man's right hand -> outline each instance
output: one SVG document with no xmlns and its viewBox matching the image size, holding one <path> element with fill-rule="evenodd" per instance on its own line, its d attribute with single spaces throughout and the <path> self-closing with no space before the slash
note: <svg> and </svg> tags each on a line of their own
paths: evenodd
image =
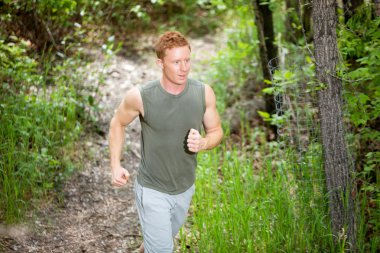
<svg viewBox="0 0 380 253">
<path fill-rule="evenodd" d="M 117 187 L 121 187 L 127 183 L 129 179 L 130 175 L 128 171 L 122 167 L 120 166 L 121 167 L 112 168 L 112 185 Z"/>
</svg>

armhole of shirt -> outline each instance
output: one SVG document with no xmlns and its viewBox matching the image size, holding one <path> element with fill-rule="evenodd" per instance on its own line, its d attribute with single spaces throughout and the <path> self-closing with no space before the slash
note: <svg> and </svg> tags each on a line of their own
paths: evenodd
<svg viewBox="0 0 380 253">
<path fill-rule="evenodd" d="M 201 83 L 201 90 L 202 98 L 203 114 L 204 114 L 206 110 L 206 104 L 205 89 L 205 84 Z"/>
<path fill-rule="evenodd" d="M 143 86 L 139 86 L 138 89 L 139 90 L 142 102 L 143 109 L 144 113 L 144 114 L 143 116 L 140 112 L 140 120 L 143 119 L 145 121 L 146 118 L 148 113 L 147 112 L 147 106 L 145 104 L 144 94 L 143 90 L 144 92 L 144 88 Z"/>
</svg>

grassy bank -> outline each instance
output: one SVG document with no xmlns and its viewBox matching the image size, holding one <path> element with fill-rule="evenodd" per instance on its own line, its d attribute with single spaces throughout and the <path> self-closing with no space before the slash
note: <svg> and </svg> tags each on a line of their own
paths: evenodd
<svg viewBox="0 0 380 253">
<path fill-rule="evenodd" d="M 225 145 L 211 152 L 200 154 L 197 171 L 196 192 L 194 197 L 187 229 L 181 232 L 181 252 L 188 252 L 190 246 L 190 252 L 345 252 L 348 247 L 345 243 L 345 237 L 339 238 L 341 242 L 338 246 L 334 244 L 334 237 L 331 231 L 327 205 L 328 198 L 325 190 L 323 172 L 320 157 L 315 155 L 321 147 L 316 144 L 305 156 L 305 158 L 300 165 L 291 160 L 295 158 L 291 150 L 280 150 L 278 143 L 268 143 L 264 145 L 255 145 L 252 150 L 247 151 L 239 144 L 233 144 L 229 149 Z M 364 252 L 364 232 L 359 230 L 358 245 L 359 252 Z M 359 214 L 359 226 L 364 228 L 363 219 L 363 214 Z M 376 246 L 372 245 L 371 249 L 375 252 Z"/>
<path fill-rule="evenodd" d="M 15 223 L 25 219 L 25 210 L 36 208 L 42 199 L 45 203 L 51 194 L 59 192 L 59 188 L 64 179 L 74 170 L 74 144 L 83 130 L 83 123 L 88 121 L 85 110 L 90 108 L 90 104 L 77 85 L 84 79 L 79 67 L 84 65 L 79 59 L 73 58 L 62 61 L 55 61 L 53 65 L 46 54 L 46 61 L 37 61 L 27 54 L 28 44 L 21 40 L 15 43 L 6 43 L 0 40 L 1 57 L 3 61 L 0 76 L 2 83 L 0 87 L 0 183 L 0 223 Z M 14 61 L 15 57 L 19 61 Z"/>
<path fill-rule="evenodd" d="M 350 248 L 344 231 L 338 236 L 334 236 L 331 229 L 328 208 L 328 192 L 326 192 L 321 145 L 316 138 L 305 146 L 301 154 L 277 140 L 272 142 L 266 142 L 268 134 L 258 128 L 241 129 L 234 143 L 232 136 L 226 134 L 225 143 L 215 150 L 199 155 L 197 173 L 196 190 L 187 227 L 181 231 L 181 252 L 345 252 Z M 251 34 L 252 23 L 248 9 L 241 7 L 237 12 L 236 16 L 226 33 L 229 42 L 212 60 L 206 75 L 206 82 L 212 85 L 218 99 L 218 111 L 223 113 L 222 118 L 226 120 L 226 109 L 237 101 L 244 99 L 244 92 L 241 88 L 249 82 L 256 86 L 255 80 L 259 79 L 256 66 L 258 58 L 255 46 L 255 34 Z M 363 154 L 365 148 L 370 145 L 369 153 L 364 157 L 359 155 L 355 161 L 358 172 L 354 177 L 358 185 L 358 193 L 356 197 L 357 241 L 357 252 L 377 252 L 380 248 L 379 233 L 378 184 L 378 152 L 370 150 L 378 144 L 378 131 L 371 129 L 373 122 L 369 121 L 368 125 L 361 125 L 355 141 L 351 140 L 359 150 L 351 150 L 356 154 Z M 357 126 L 367 121 L 373 113 L 357 110 L 364 107 L 358 102 L 360 97 L 367 99 L 367 95 L 352 91 L 350 85 L 346 85 L 348 89 L 346 94 L 349 107 L 346 113 L 351 120 L 351 126 Z M 305 82 L 313 78 L 314 68 L 304 68 L 303 75 L 296 80 L 288 80 L 285 76 L 276 81 L 292 83 Z M 366 80 L 378 80 L 372 69 Z M 242 117 L 250 120 L 242 109 L 234 112 Z M 369 85 L 363 85 L 370 90 L 377 90 L 371 81 Z M 294 49 L 294 45 L 283 45 L 283 50 Z M 299 112 L 308 112 L 304 106 L 297 106 Z M 307 62 L 307 55 L 300 54 L 303 62 Z M 294 138 L 294 133 L 288 133 L 285 138 Z M 286 95 L 301 96 L 297 91 Z M 306 118 L 310 124 L 314 118 Z M 343 36 L 341 41 L 350 42 Z M 288 58 L 292 62 L 297 63 L 296 59 Z M 352 52 L 347 45 L 344 50 Z M 359 145 L 362 139 L 366 141 L 363 145 Z M 307 67 L 307 64 L 292 64 Z M 260 96 L 259 91 L 252 100 Z M 240 126 L 246 125 L 242 119 Z M 368 49 L 377 44 L 371 43 Z M 308 124 L 309 130 L 314 130 Z M 227 125 L 232 122 L 223 122 Z"/>
</svg>

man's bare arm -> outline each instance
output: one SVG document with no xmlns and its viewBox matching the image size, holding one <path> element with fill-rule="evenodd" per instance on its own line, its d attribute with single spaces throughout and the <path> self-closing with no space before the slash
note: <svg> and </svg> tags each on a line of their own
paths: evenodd
<svg viewBox="0 0 380 253">
<path fill-rule="evenodd" d="M 120 159 L 125 137 L 125 127 L 133 121 L 140 113 L 143 114 L 143 109 L 141 96 L 139 91 L 137 88 L 133 88 L 127 92 L 124 98 L 118 108 L 110 123 L 109 136 L 109 144 L 111 165 L 112 175 L 112 184 L 116 186 L 120 186 L 124 185 L 127 181 L 129 177 L 128 171 L 123 168 L 120 164 Z"/>
<path fill-rule="evenodd" d="M 189 134 L 188 143 L 189 150 L 193 152 L 198 152 L 202 150 L 208 150 L 213 148 L 217 146 L 222 141 L 223 135 L 223 130 L 221 124 L 220 118 L 216 108 L 216 98 L 214 92 L 210 86 L 206 85 L 205 87 L 205 91 L 206 109 L 203 120 L 203 123 L 206 133 L 205 137 L 202 137 L 197 130 L 191 129 Z"/>
<path fill-rule="evenodd" d="M 222 140 L 223 136 L 223 130 L 221 124 L 220 118 L 216 108 L 216 98 L 214 92 L 210 86 L 206 85 L 205 89 L 206 101 L 206 109 L 203 121 L 204 126 L 206 134 L 201 143 L 201 149 L 206 150 L 211 149 L 220 144 Z"/>
</svg>

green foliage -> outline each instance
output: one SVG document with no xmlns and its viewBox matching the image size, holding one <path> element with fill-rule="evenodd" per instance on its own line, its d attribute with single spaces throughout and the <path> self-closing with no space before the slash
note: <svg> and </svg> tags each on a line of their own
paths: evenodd
<svg viewBox="0 0 380 253">
<path fill-rule="evenodd" d="M 115 30 L 125 32 L 146 29 L 175 29 L 180 30 L 186 33 L 192 32 L 196 33 L 206 33 L 215 29 L 218 25 L 218 18 L 224 10 L 223 6 L 223 1 L 200 1 L 188 0 L 184 1 L 166 0 L 153 0 L 149 1 L 127 0 L 117 0 L 113 1 L 105 0 L 97 0 L 93 1 L 85 0 L 81 0 L 77 2 L 85 23 L 100 23 L 111 26 Z"/>
<path fill-rule="evenodd" d="M 327 206 L 327 197 L 324 192 L 324 180 L 321 166 L 323 162 L 320 158 L 313 160 L 309 159 L 310 154 L 321 153 L 320 144 L 305 142 L 305 147 L 308 151 L 296 159 L 291 157 L 296 151 L 290 148 L 286 149 L 287 155 L 280 151 L 282 161 L 262 159 L 260 170 L 256 173 L 251 171 L 257 161 L 256 156 L 268 156 L 266 152 L 250 147 L 249 152 L 241 154 L 235 150 L 244 149 L 245 144 L 234 145 L 230 148 L 224 147 L 217 152 L 201 156 L 198 171 L 197 191 L 194 203 L 194 211 L 190 234 L 183 234 L 182 239 L 196 251 L 203 252 L 213 251 L 218 252 L 275 252 L 281 247 L 287 252 L 344 252 L 347 246 L 344 238 L 339 238 L 341 243 L 336 246 L 329 224 Z M 379 21 L 366 13 L 368 19 L 359 18 L 361 23 L 340 32 L 340 48 L 347 64 L 343 78 L 358 79 L 362 82 L 346 85 L 345 99 L 349 108 L 345 118 L 350 120 L 357 135 L 354 145 L 358 143 L 363 149 L 359 151 L 357 166 L 360 172 L 357 178 L 360 185 L 360 202 L 358 232 L 358 252 L 376 252 L 380 241 L 376 237 L 379 233 L 379 153 L 378 113 L 379 83 L 378 35 Z M 252 16 L 242 14 L 250 12 L 245 1 L 240 1 L 232 12 L 234 18 L 227 37 L 227 45 L 219 53 L 209 71 L 210 81 L 222 103 L 217 106 L 221 112 L 236 101 L 238 97 L 244 95 L 242 89 L 251 76 L 257 74 L 257 44 Z M 285 92 L 291 101 L 302 100 L 302 96 L 310 96 L 313 102 L 317 101 L 317 92 L 325 88 L 325 84 L 318 84 L 314 79 L 314 65 L 311 59 L 303 54 L 286 54 L 287 69 L 276 71 L 270 87 L 263 91 L 274 95 Z M 264 119 L 278 126 L 284 126 L 301 115 L 309 130 L 318 114 L 314 103 L 304 107 L 295 104 L 280 116 L 259 112 Z M 302 164 L 308 164 L 310 172 L 302 171 L 301 176 L 293 170 L 302 169 Z M 259 201 L 266 202 L 262 198 L 272 200 L 271 204 L 276 207 L 274 210 Z M 280 49 L 293 51 L 294 46 L 284 43 L 288 48 Z M 299 138 L 289 131 L 289 138 Z M 275 16 L 277 24 L 283 18 Z M 256 139 L 247 142 L 254 146 Z M 288 217 L 280 212 L 287 210 Z M 282 164 L 279 169 L 272 164 Z M 289 191 L 294 198 L 289 201 Z M 266 173 L 265 170 L 272 170 L 273 174 Z M 283 205 L 275 206 L 276 201 Z M 245 134 L 251 132 L 242 130 Z M 242 135 L 243 140 L 248 137 Z"/>
<path fill-rule="evenodd" d="M 144 32 L 153 31 L 157 33 L 163 30 L 175 29 L 187 34 L 199 35 L 213 31 L 219 26 L 221 14 L 225 12 L 225 6 L 222 1 L 197 1 L 189 0 L 185 1 L 163 0 L 148 1 L 128 0 L 63 0 L 44 0 L 40 1 L 33 0 L 29 1 L 4 1 L 0 13 L 0 19 L 2 23 L 0 30 L 3 34 L 14 35 L 30 41 L 40 52 L 52 47 L 59 51 L 67 51 L 68 42 L 79 41 L 96 42 L 100 43 L 111 34 L 118 34 L 118 39 L 129 44 L 135 43 L 134 37 Z"/>
<path fill-rule="evenodd" d="M 32 84 L 37 84 L 41 79 L 39 75 L 37 75 L 37 62 L 31 58 L 26 55 L 27 48 L 27 44 L 23 41 L 18 45 L 15 44 L 15 42 L 5 43 L 4 40 L 0 40 L 0 57 L 1 61 L 0 64 L 2 70 L 0 73 L 0 77 L 3 82 L 3 87 L 8 86 L 10 81 L 14 85 L 18 85 L 17 89 L 18 88 L 22 88 L 22 82 L 26 81 Z M 18 38 L 13 37 L 14 41 Z M 5 94 L 0 94 L 1 96 Z"/>
<path fill-rule="evenodd" d="M 265 142 L 265 133 L 258 129 L 248 129 L 249 139 L 246 143 L 237 143 L 228 148 L 226 144 L 214 151 L 200 154 L 197 172 L 196 190 L 191 210 L 190 229 L 186 232 L 182 231 L 181 238 L 182 251 L 185 251 L 184 245 L 190 245 L 191 252 L 278 252 L 279 248 L 286 252 L 343 252 L 335 244 L 329 222 L 323 172 L 321 168 L 321 157 L 315 154 L 321 154 L 321 145 L 310 145 L 309 149 L 305 154 L 303 162 L 298 164 L 291 160 L 298 160 L 294 155 L 296 151 L 289 148 L 282 151 L 277 143 Z M 257 139 L 261 139 L 265 143 L 259 144 Z"/>
<path fill-rule="evenodd" d="M 354 81 L 347 86 L 350 91 L 347 96 L 348 102 L 350 109 L 351 122 L 356 126 L 367 125 L 379 118 L 380 114 L 380 89 L 378 84 L 380 81 L 380 51 L 380 17 L 372 20 L 368 16 L 371 9 L 365 8 L 355 15 L 347 22 L 347 28 L 343 28 L 341 32 L 340 49 L 347 62 L 345 77 Z"/>
<path fill-rule="evenodd" d="M 35 45 L 38 50 L 43 50 L 53 46 L 57 49 L 62 47 L 61 42 L 65 36 L 75 30 L 76 21 L 77 19 L 77 1 L 73 0 L 54 1 L 48 0 L 43 0 L 39 1 L 35 0 L 29 1 L 5 1 L 0 12 L 0 19 L 2 22 L 0 29 L 2 35 L 15 35 L 29 41 Z"/>
<path fill-rule="evenodd" d="M 0 186 L 1 190 L 0 207 L 0 220 L 10 223 L 23 219 L 24 212 L 34 200 L 45 198 L 48 193 L 57 188 L 65 177 L 74 170 L 72 164 L 68 159 L 67 153 L 73 148 L 73 144 L 83 129 L 81 122 L 85 121 L 84 110 L 89 108 L 88 103 L 75 89 L 75 85 L 80 79 L 79 64 L 72 58 L 53 66 L 45 64 L 42 66 L 26 54 L 26 41 L 15 43 L 5 43 L 0 40 L 0 54 L 1 64 L 0 77 L 1 81 L 0 92 L 0 154 Z M 55 84 L 47 86 L 47 82 Z"/>
<path fill-rule="evenodd" d="M 379 121 L 380 115 L 380 32 L 380 17 L 373 18 L 371 8 L 367 6 L 362 6 L 357 12 L 340 30 L 340 35 L 339 46 L 345 62 L 342 73 L 343 78 L 351 80 L 345 83 L 346 90 L 345 97 L 348 107 L 348 113 L 350 121 L 356 134 L 357 144 L 357 167 L 358 173 L 357 178 L 360 188 L 359 194 L 365 214 L 368 225 L 365 233 L 367 241 L 363 248 L 367 250 L 374 250 L 373 244 L 379 244 L 378 235 L 380 231 L 380 151 L 379 153 L 380 143 Z"/>
<path fill-rule="evenodd" d="M 304 137 L 309 134 L 317 116 L 316 102 L 317 100 L 317 92 L 326 86 L 318 83 L 315 79 L 315 66 L 310 57 L 306 55 L 302 49 L 294 53 L 290 53 L 286 55 L 286 61 L 279 63 L 279 66 L 273 66 L 272 80 L 269 87 L 262 89 L 263 92 L 274 96 L 278 107 L 281 111 L 281 113 L 271 115 L 267 114 L 259 113 L 263 120 L 270 122 L 270 124 L 275 125 L 280 128 L 283 134 L 290 138 L 298 138 L 300 134 Z M 305 129 L 307 132 L 300 133 L 300 129 Z M 315 136 L 309 136 L 306 138 L 315 138 Z"/>
<path fill-rule="evenodd" d="M 229 16 L 225 19 L 230 21 L 231 23 L 227 24 L 228 28 L 226 35 L 226 45 L 223 45 L 223 50 L 220 50 L 212 62 L 213 67 L 209 69 L 206 75 L 209 80 L 209 83 L 214 84 L 214 89 L 218 98 L 218 111 L 224 111 L 226 107 L 231 106 L 241 95 L 240 89 L 244 86 L 249 78 L 260 73 L 257 69 L 258 63 L 257 54 L 258 56 L 258 42 L 255 29 L 254 20 L 252 16 L 253 12 L 249 5 L 245 4 L 241 4 L 228 14 Z M 229 88 L 228 92 L 225 91 Z"/>
<path fill-rule="evenodd" d="M 2 2 L 5 6 L 4 8 L 8 11 L 10 10 L 7 8 L 12 8 L 14 12 L 22 11 L 27 12 L 35 11 L 39 13 L 37 14 L 43 15 L 47 14 L 52 20 L 60 22 L 62 24 L 67 24 L 68 19 L 74 15 L 76 10 L 77 4 L 78 1 L 74 0 L 62 0 L 58 1 L 46 0 L 42 0 L 20 1 L 6 0 Z"/>
<path fill-rule="evenodd" d="M 257 33 L 256 26 L 254 22 L 254 13 L 251 1 L 243 0 L 237 1 L 223 1 L 225 6 L 230 11 L 226 14 L 225 33 L 225 44 L 213 61 L 212 65 L 207 74 L 210 83 L 215 84 L 214 86 L 217 96 L 220 100 L 218 106 L 219 111 L 224 111 L 226 107 L 233 105 L 236 101 L 244 99 L 245 94 L 247 90 L 256 90 L 256 95 L 260 94 L 260 82 L 262 79 L 262 73 L 259 55 L 259 41 L 257 37 Z M 283 1 L 262 1 L 262 4 L 269 4 L 274 13 L 283 13 Z M 275 15 L 275 32 L 283 32 L 284 19 L 283 15 Z M 252 94 L 247 95 L 252 97 Z"/>
<path fill-rule="evenodd" d="M 32 1 L 34 6 L 30 5 L 28 7 L 32 8 L 36 8 L 40 15 L 44 15 L 48 14 L 52 19 L 53 20 L 61 24 L 62 25 L 70 25 L 70 23 L 68 22 L 70 18 L 76 14 L 77 1 L 73 0 L 65 0 L 57 1 L 45 0 L 39 1 Z"/>
</svg>

